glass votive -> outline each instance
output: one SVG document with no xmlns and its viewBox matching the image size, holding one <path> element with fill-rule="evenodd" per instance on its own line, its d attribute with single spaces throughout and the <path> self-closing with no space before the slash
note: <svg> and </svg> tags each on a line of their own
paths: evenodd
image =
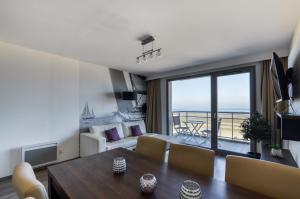
<svg viewBox="0 0 300 199">
<path fill-rule="evenodd" d="M 196 199 L 200 199 L 202 198 L 202 194 L 200 186 L 197 182 L 190 180 L 185 180 L 182 185 L 181 187 L 180 196 L 181 199 L 189 199 L 191 198 Z"/>
<path fill-rule="evenodd" d="M 141 176 L 140 181 L 140 187 L 142 192 L 145 193 L 153 193 L 154 190 L 157 184 L 157 182 L 156 177 L 152 174 L 143 174 L 145 175 Z"/>
<path fill-rule="evenodd" d="M 124 157 L 116 157 L 115 159 L 114 157 L 113 164 L 113 172 L 116 174 L 120 173 L 124 173 L 126 170 L 126 161 Z"/>
</svg>

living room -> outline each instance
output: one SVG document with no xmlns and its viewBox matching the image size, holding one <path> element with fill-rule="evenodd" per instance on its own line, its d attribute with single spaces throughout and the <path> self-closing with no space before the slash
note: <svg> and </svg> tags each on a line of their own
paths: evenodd
<svg viewBox="0 0 300 199">
<path fill-rule="evenodd" d="M 300 181 L 300 138 L 298 121 L 300 113 L 300 2 L 296 0 L 267 0 L 246 2 L 235 0 L 225 2 L 209 1 L 193 1 L 189 2 L 175 1 L 87 1 L 23 1 L 10 0 L 0 2 L 0 89 L 1 93 L 0 114 L 1 121 L 0 168 L 0 198 L 175 198 L 190 198 L 189 193 L 182 193 L 181 188 L 188 185 L 199 187 L 197 198 L 293 198 L 300 198 L 300 192 L 295 187 Z M 113 173 L 114 160 L 128 165 L 125 171 Z M 147 191 L 139 186 L 149 178 L 154 181 L 154 188 Z M 124 189 L 129 184 L 131 189 Z"/>
</svg>

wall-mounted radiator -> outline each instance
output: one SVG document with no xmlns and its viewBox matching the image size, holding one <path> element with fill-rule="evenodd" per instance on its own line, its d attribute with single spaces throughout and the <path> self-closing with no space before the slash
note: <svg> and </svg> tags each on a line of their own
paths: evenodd
<svg viewBox="0 0 300 199">
<path fill-rule="evenodd" d="M 57 142 L 47 142 L 49 143 L 44 143 L 32 145 L 23 146 L 22 149 L 22 161 L 24 161 L 30 163 L 34 168 L 47 165 L 53 163 L 55 163 L 57 160 L 57 147 Z"/>
</svg>

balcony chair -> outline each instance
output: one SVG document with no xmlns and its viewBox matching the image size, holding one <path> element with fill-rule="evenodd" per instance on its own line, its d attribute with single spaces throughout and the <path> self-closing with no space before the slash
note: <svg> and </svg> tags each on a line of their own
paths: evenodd
<svg viewBox="0 0 300 199">
<path fill-rule="evenodd" d="M 181 123 L 180 116 L 173 116 L 173 122 L 174 128 L 178 136 L 179 135 L 186 135 L 188 134 L 190 130 L 188 126 L 181 126 Z"/>
<path fill-rule="evenodd" d="M 211 140 L 211 129 L 209 129 L 205 130 L 201 131 L 201 132 L 205 137 L 206 138 L 205 142 L 210 142 Z M 222 119 L 223 118 L 219 118 L 217 124 L 217 128 L 218 136 L 220 136 L 220 130 Z M 222 144 L 218 144 L 219 148 L 221 145 Z"/>
</svg>

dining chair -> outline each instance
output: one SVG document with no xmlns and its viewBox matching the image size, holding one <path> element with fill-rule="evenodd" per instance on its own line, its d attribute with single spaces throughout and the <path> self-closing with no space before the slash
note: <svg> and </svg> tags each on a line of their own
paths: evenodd
<svg viewBox="0 0 300 199">
<path fill-rule="evenodd" d="M 167 144 L 167 142 L 161 139 L 155 138 L 156 137 L 144 136 L 139 136 L 138 138 L 136 147 L 135 151 L 140 154 L 146 157 L 163 162 L 165 157 L 165 153 Z"/>
<path fill-rule="evenodd" d="M 228 155 L 226 158 L 226 171 L 225 178 L 226 182 L 230 183 L 255 192 L 274 198 L 280 198 L 299 199 L 300 195 L 300 191 L 299 187 L 300 183 L 300 169 L 280 164 L 271 162 L 243 157 Z"/>
<path fill-rule="evenodd" d="M 15 190 L 20 199 L 31 197 L 37 199 L 48 199 L 48 195 L 46 190 L 44 186 L 41 182 L 37 180 L 32 168 L 30 164 L 25 162 L 24 162 L 17 165 L 14 170 L 12 178 L 12 183 Z"/>
<path fill-rule="evenodd" d="M 203 175 L 212 177 L 214 174 L 214 162 L 215 152 L 207 149 L 177 144 L 170 144 L 169 153 L 168 164 L 173 167 L 193 172 L 200 175 Z"/>
</svg>

